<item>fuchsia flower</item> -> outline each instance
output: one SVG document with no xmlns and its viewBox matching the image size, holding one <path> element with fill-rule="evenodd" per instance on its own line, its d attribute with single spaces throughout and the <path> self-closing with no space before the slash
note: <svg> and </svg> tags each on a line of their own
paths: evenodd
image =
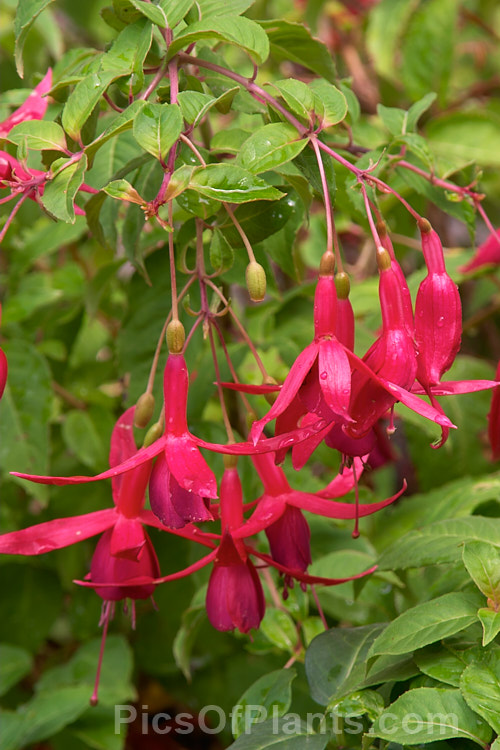
<svg viewBox="0 0 500 750">
<path fill-rule="evenodd" d="M 7 358 L 5 354 L 0 347 L 0 399 L 1 399 L 6 386 L 8 371 L 8 365 Z M 1 312 L 2 308 L 0 303 L 0 323 L 1 321 Z"/>
<path fill-rule="evenodd" d="M 492 265 L 496 266 L 500 265 L 500 229 L 497 229 L 494 234 L 490 234 L 486 241 L 478 247 L 475 254 L 471 260 L 459 269 L 461 272 L 466 273 L 487 265 Z"/>
</svg>

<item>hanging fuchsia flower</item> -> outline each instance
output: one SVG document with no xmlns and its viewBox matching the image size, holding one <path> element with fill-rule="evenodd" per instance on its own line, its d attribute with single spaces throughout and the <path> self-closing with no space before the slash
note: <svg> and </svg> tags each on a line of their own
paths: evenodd
<svg viewBox="0 0 500 750">
<path fill-rule="evenodd" d="M 337 307 L 337 297 L 333 273 L 333 259 L 326 255 L 322 258 L 315 295 L 314 314 L 314 340 L 299 356 L 293 365 L 284 383 L 276 400 L 266 416 L 253 424 L 250 437 L 256 444 L 266 424 L 275 418 L 282 417 L 282 421 L 277 424 L 277 432 L 287 431 L 289 420 L 296 428 L 298 412 L 311 413 L 323 418 L 326 423 L 334 420 L 343 422 L 351 420 L 348 411 L 351 383 L 351 367 L 343 345 L 339 342 L 335 335 Z"/>
<path fill-rule="evenodd" d="M 383 324 L 382 333 L 364 356 L 363 361 L 369 369 L 369 373 L 358 371 L 353 372 L 351 401 L 349 409 L 353 421 L 344 428 L 348 436 L 354 438 L 362 438 L 371 430 L 381 416 L 389 410 L 397 400 L 390 392 L 372 377 L 371 372 L 404 390 L 409 390 L 414 383 L 417 367 L 414 341 L 408 331 L 408 314 L 400 278 L 393 268 L 390 254 L 381 246 L 377 251 L 377 261 L 379 265 L 379 293 Z"/>
<path fill-rule="evenodd" d="M 45 76 L 29 95 L 23 104 L 18 108 L 5 120 L 0 125 L 0 138 L 5 138 L 12 128 L 22 122 L 29 120 L 41 120 L 45 115 L 48 105 L 48 98 L 44 95 L 48 93 L 52 86 L 52 71 L 50 67 Z"/>
<path fill-rule="evenodd" d="M 486 241 L 478 247 L 472 259 L 466 264 L 459 269 L 461 272 L 466 273 L 488 265 L 496 266 L 500 265 L 500 229 L 497 229 L 494 234 L 490 234 Z"/>
<path fill-rule="evenodd" d="M 418 371 L 417 376 L 424 389 L 439 384 L 442 376 L 451 366 L 460 347 L 462 329 L 461 316 L 461 304 L 458 288 L 446 272 L 442 245 L 438 235 L 426 220 L 421 220 L 420 225 L 423 251 L 428 273 L 420 285 L 415 303 L 415 337 L 417 348 Z"/>
</svg>

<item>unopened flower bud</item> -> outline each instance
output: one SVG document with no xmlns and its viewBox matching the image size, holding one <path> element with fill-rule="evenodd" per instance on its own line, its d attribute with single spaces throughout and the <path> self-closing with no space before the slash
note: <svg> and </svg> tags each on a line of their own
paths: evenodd
<svg viewBox="0 0 500 750">
<path fill-rule="evenodd" d="M 142 429 L 149 423 L 153 414 L 155 406 L 155 400 L 153 394 L 145 391 L 139 398 L 136 404 L 134 415 L 134 422 L 135 426 Z"/>
<path fill-rule="evenodd" d="M 250 430 L 253 424 L 258 418 L 257 414 L 253 411 L 246 413 L 246 422 L 249 430 Z"/>
<path fill-rule="evenodd" d="M 264 299 L 266 292 L 266 276 L 264 268 L 260 264 L 255 261 L 251 261 L 247 266 L 245 274 L 246 284 L 249 294 L 251 300 L 255 302 L 260 302 Z"/>
<path fill-rule="evenodd" d="M 335 277 L 335 285 L 337 293 L 337 316 L 335 333 L 339 341 L 347 348 L 352 351 L 354 350 L 355 328 L 354 312 L 349 298 L 350 286 L 349 276 L 344 272 L 339 272 Z"/>
<path fill-rule="evenodd" d="M 377 246 L 377 264 L 380 271 L 388 270 L 391 266 L 391 258 L 389 253 L 386 249 L 381 246 Z"/>
<path fill-rule="evenodd" d="M 143 447 L 148 447 L 161 437 L 163 433 L 163 427 L 158 421 L 151 426 L 146 434 L 145 439 L 144 437 Z"/>
<path fill-rule="evenodd" d="M 425 218 L 421 218 L 418 222 L 418 227 L 421 233 L 425 233 L 426 234 L 432 231 L 432 226 L 430 222 L 426 219 Z"/>
<path fill-rule="evenodd" d="M 185 338 L 185 330 L 183 324 L 178 320 L 171 320 L 167 327 L 166 335 L 167 345 L 170 353 L 175 354 L 181 353 L 184 346 Z"/>
<path fill-rule="evenodd" d="M 319 276 L 333 276 L 334 272 L 335 264 L 335 255 L 331 252 L 325 252 L 322 256 L 320 261 L 320 265 Z"/>
<path fill-rule="evenodd" d="M 349 276 L 344 272 L 340 272 L 335 275 L 335 283 L 337 294 L 337 298 L 344 300 L 348 298 L 350 291 L 350 283 Z"/>
<path fill-rule="evenodd" d="M 264 395 L 266 400 L 268 404 L 272 406 L 278 397 L 279 391 L 274 392 L 269 392 Z M 278 385 L 276 379 L 271 376 L 267 375 L 263 380 L 263 385 Z"/>
</svg>

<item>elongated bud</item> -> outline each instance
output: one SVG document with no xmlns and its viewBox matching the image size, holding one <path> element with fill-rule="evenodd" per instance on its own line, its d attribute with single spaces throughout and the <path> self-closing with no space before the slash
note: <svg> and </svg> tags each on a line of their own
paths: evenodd
<svg viewBox="0 0 500 750">
<path fill-rule="evenodd" d="M 336 333 L 337 339 L 347 348 L 352 352 L 354 348 L 355 332 L 355 324 L 353 308 L 349 299 L 350 287 L 349 276 L 343 272 L 338 272 L 335 277 L 335 284 L 337 295 L 337 310 Z"/>
<path fill-rule="evenodd" d="M 166 335 L 167 345 L 170 353 L 175 354 L 181 353 L 185 342 L 185 330 L 183 324 L 178 320 L 171 320 L 167 327 Z"/>
<path fill-rule="evenodd" d="M 435 385 L 439 383 L 443 374 L 450 368 L 460 347 L 462 327 L 461 320 L 461 304 L 458 288 L 446 271 L 443 250 L 439 237 L 426 220 L 420 220 L 419 227 L 421 232 L 423 253 L 429 273 L 420 285 L 417 295 L 415 307 L 415 339 L 417 347 L 418 372 L 416 376 L 424 387 Z"/>
<path fill-rule="evenodd" d="M 403 309 L 407 332 L 410 336 L 414 336 L 414 326 L 413 309 L 411 295 L 403 271 L 396 258 L 391 239 L 388 233 L 385 222 L 378 222 L 377 227 L 382 247 L 388 252 L 391 259 L 391 264 L 393 271 L 398 279 L 402 298 Z"/>
<path fill-rule="evenodd" d="M 258 415 L 253 411 L 246 413 L 246 420 L 247 426 L 249 430 L 251 429 L 254 422 L 258 420 Z"/>
<path fill-rule="evenodd" d="M 153 394 L 145 391 L 139 398 L 137 402 L 134 414 L 134 423 L 137 428 L 145 428 L 151 419 L 155 408 L 155 400 Z"/>
<path fill-rule="evenodd" d="M 246 284 L 249 294 L 251 300 L 255 302 L 261 302 L 265 298 L 266 290 L 266 276 L 264 268 L 260 264 L 255 261 L 251 261 L 247 266 L 245 274 Z"/>
<path fill-rule="evenodd" d="M 164 431 L 162 425 L 158 422 L 152 425 L 147 432 L 143 443 L 143 447 L 148 447 L 162 436 Z"/>
</svg>

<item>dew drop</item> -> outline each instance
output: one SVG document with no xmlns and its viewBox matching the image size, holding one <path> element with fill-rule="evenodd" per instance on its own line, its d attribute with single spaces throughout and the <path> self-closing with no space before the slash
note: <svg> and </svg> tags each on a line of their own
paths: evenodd
<svg viewBox="0 0 500 750">
<path fill-rule="evenodd" d="M 326 371 L 324 371 L 320 374 L 320 377 L 322 380 L 326 380 L 328 376 L 328 375 Z"/>
<path fill-rule="evenodd" d="M 437 322 L 437 326 L 439 327 L 443 327 L 445 321 L 443 316 L 440 316 Z"/>
</svg>

